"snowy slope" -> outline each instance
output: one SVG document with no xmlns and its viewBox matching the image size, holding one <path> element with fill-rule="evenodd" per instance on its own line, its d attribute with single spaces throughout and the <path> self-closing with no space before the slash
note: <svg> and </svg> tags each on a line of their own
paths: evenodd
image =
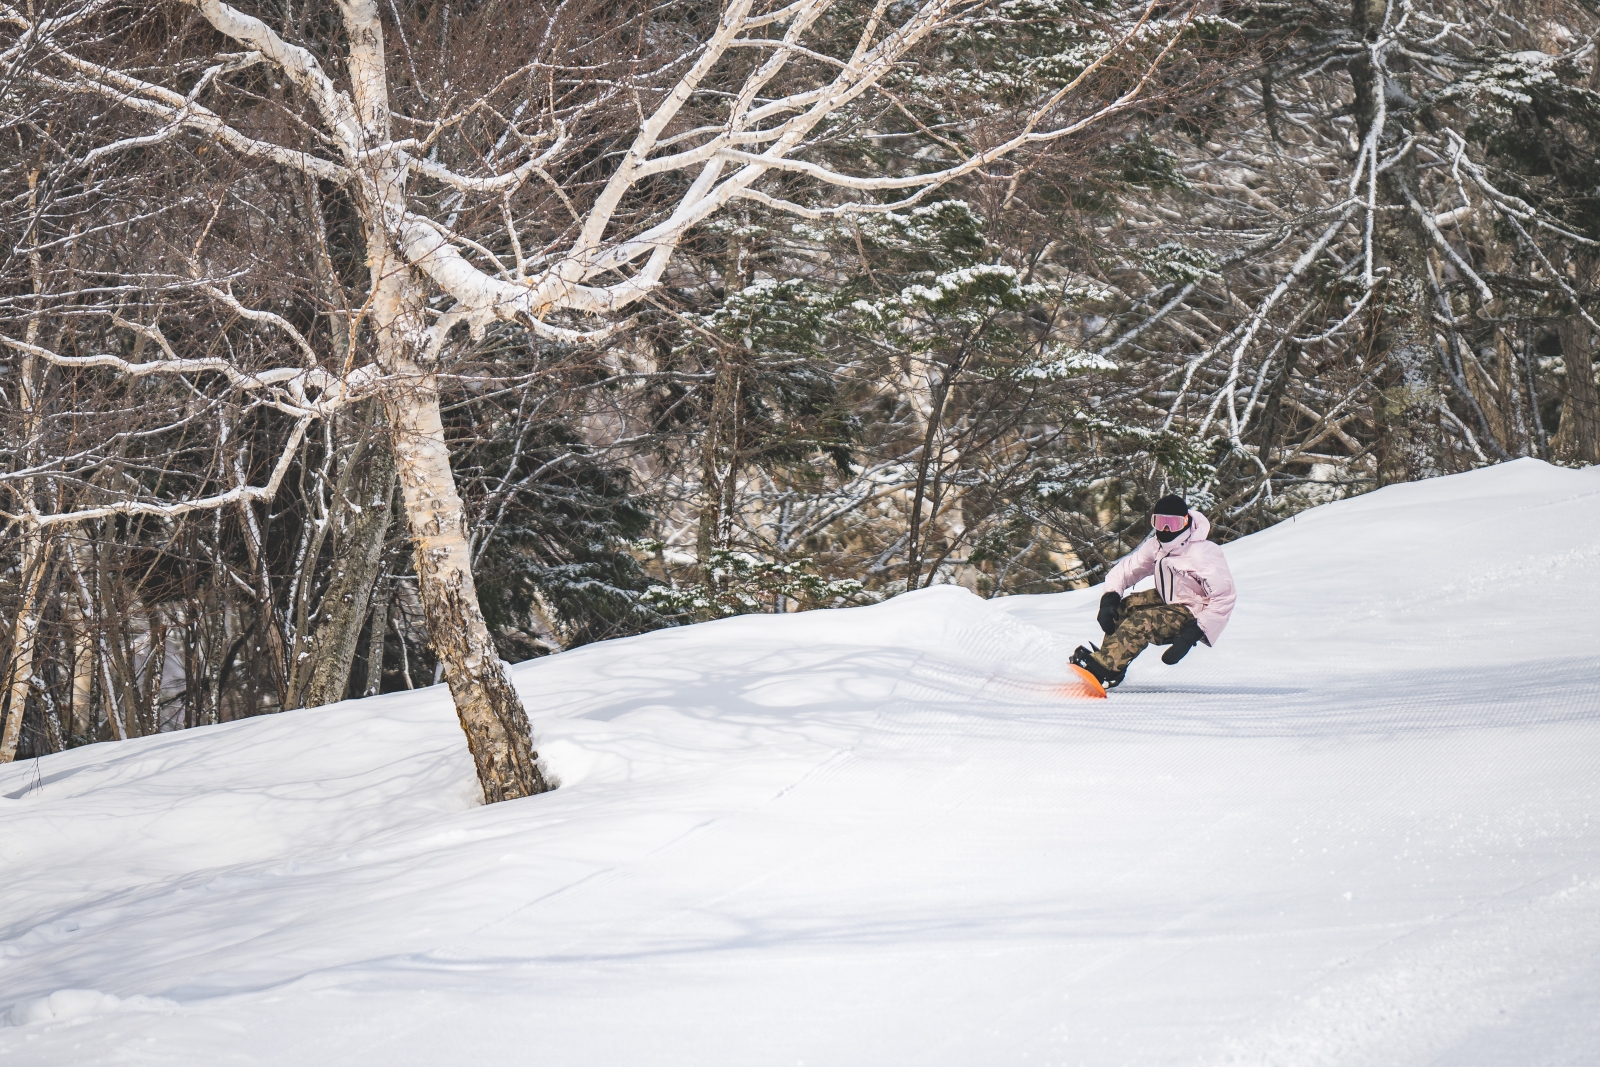
<svg viewBox="0 0 1600 1067">
<path fill-rule="evenodd" d="M 471 765 L 442 688 L 75 751 L 0 770 L 0 1023 L 0 1062 L 11 1064 L 693 1065 L 1008 1064 L 1600 1064 L 1600 469 L 1573 472 L 1525 461 L 1326 506 L 1228 548 L 1241 599 L 1226 637 L 1170 669 L 1148 652 L 1109 701 L 1064 700 L 1056 691 L 1071 645 L 1092 636 L 1097 591 L 989 602 L 943 587 L 850 611 L 742 618 L 594 646 L 518 668 L 516 677 L 564 788 L 548 796 L 487 808 L 475 805 Z"/>
</svg>

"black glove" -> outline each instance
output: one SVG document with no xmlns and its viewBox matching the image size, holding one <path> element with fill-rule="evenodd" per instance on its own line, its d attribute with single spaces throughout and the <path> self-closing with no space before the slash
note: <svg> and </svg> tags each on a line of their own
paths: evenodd
<svg viewBox="0 0 1600 1067">
<path fill-rule="evenodd" d="M 1119 594 L 1112 592 L 1106 592 L 1102 597 L 1097 617 L 1097 622 L 1105 634 L 1110 635 L 1116 630 L 1118 623 L 1117 614 L 1121 604 L 1121 598 Z"/>
<path fill-rule="evenodd" d="M 1171 646 L 1161 657 L 1163 662 L 1169 665 L 1175 665 L 1199 642 L 1204 639 L 1204 635 L 1197 621 L 1189 621 L 1179 632 L 1173 641 Z"/>
</svg>

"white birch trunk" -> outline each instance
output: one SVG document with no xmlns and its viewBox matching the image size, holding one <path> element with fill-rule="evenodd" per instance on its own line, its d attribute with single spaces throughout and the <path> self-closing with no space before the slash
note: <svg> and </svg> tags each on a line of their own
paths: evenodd
<svg viewBox="0 0 1600 1067">
<path fill-rule="evenodd" d="M 471 556 L 464 510 L 455 486 L 439 412 L 437 387 L 430 376 L 419 376 L 405 388 L 390 392 L 385 401 L 394 436 L 394 452 L 414 550 L 421 598 L 432 644 L 441 664 L 488 803 L 544 792 L 555 785 L 534 751 L 528 717 L 500 661 L 480 609 L 470 564 Z"/>
<path fill-rule="evenodd" d="M 91 622 L 84 605 L 79 604 L 73 610 L 71 623 L 72 645 L 72 673 L 70 737 L 80 741 L 91 738 L 95 725 L 92 702 L 95 665 L 94 639 L 89 630 Z"/>
<path fill-rule="evenodd" d="M 35 650 L 40 612 L 40 596 L 47 567 L 47 546 L 40 530 L 29 530 L 24 533 L 21 569 L 22 582 L 13 631 L 7 674 L 8 708 L 4 725 L 0 732 L 0 765 L 15 759 L 28 697 L 34 678 Z"/>
<path fill-rule="evenodd" d="M 45 577 L 49 541 L 46 531 L 23 520 L 19 568 L 19 594 L 6 673 L 7 709 L 5 721 L 0 730 L 0 765 L 15 759 L 28 697 L 34 677 L 34 651 L 38 632 L 41 588 Z M 21 428 L 26 462 L 33 460 L 32 449 L 40 424 L 36 396 L 36 359 L 31 352 L 23 351 L 17 363 L 16 391 L 22 422 Z M 25 517 L 35 511 L 34 478 L 22 479 L 13 491 Z M 35 294 L 42 292 L 41 268 L 37 251 L 29 255 Z M 28 209 L 36 211 L 39 170 L 29 173 Z M 34 316 L 26 327 L 26 341 L 30 346 L 38 341 L 38 316 Z"/>
<path fill-rule="evenodd" d="M 116 740 L 127 740 L 128 734 L 117 700 L 117 688 L 113 670 L 113 658 L 105 631 L 101 629 L 92 636 L 98 652 L 90 651 L 90 665 L 98 658 L 101 675 L 102 693 L 107 719 Z M 72 540 L 64 538 L 64 558 L 68 573 L 76 588 L 83 615 L 94 618 L 96 600 L 78 559 Z M 86 629 L 84 637 L 87 641 L 90 636 Z M 90 727 L 95 726 L 91 719 Z"/>
</svg>

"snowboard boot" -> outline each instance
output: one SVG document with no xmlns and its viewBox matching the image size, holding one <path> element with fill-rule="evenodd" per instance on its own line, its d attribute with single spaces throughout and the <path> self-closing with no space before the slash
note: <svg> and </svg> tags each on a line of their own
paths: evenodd
<svg viewBox="0 0 1600 1067">
<path fill-rule="evenodd" d="M 1071 663 L 1086 670 L 1095 677 L 1106 690 L 1117 687 L 1125 677 L 1126 669 L 1114 672 L 1105 667 L 1093 654 L 1097 650 L 1090 646 L 1078 646 L 1070 658 Z"/>
</svg>

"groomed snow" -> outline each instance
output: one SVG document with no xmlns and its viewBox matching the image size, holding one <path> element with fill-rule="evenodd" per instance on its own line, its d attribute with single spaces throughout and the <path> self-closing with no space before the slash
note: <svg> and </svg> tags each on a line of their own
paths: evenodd
<svg viewBox="0 0 1600 1067">
<path fill-rule="evenodd" d="M 1107 702 L 1058 696 L 1070 647 L 1092 636 L 1097 591 L 991 601 L 939 587 L 866 609 L 736 619 L 593 646 L 515 669 L 562 790 L 509 805 L 477 806 L 469 756 L 442 687 L 70 752 L 0 770 L 0 1062 L 21 1065 L 738 1065 L 1547 1065 L 1600 1063 L 1600 469 L 1572 472 L 1528 460 L 1328 505 L 1228 547 L 1240 603 L 1223 641 L 1168 669 L 1148 652 Z"/>
</svg>

